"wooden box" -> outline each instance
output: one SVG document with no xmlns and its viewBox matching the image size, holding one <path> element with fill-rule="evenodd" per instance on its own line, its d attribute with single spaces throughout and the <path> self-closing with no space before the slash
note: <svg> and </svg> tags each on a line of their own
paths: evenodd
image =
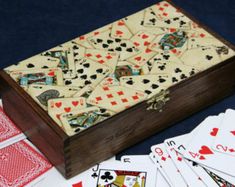
<svg viewBox="0 0 235 187">
<path fill-rule="evenodd" d="M 149 97 L 125 110 L 121 110 L 111 117 L 101 122 L 71 136 L 67 134 L 27 92 L 29 81 L 20 77 L 20 81 L 14 77 L 16 71 L 22 71 L 27 65 L 28 71 L 38 65 L 33 57 L 16 65 L 11 66 L 0 72 L 0 89 L 5 111 L 9 116 L 27 136 L 46 156 L 67 179 L 87 169 L 95 164 L 111 157 L 126 148 L 172 125 L 176 122 L 225 97 L 234 92 L 235 80 L 235 48 L 229 43 L 198 22 L 182 10 L 174 7 L 171 3 L 163 1 L 144 10 L 87 34 L 79 37 L 70 42 L 44 52 L 36 57 L 43 59 L 42 55 L 46 56 L 51 60 L 62 64 L 63 60 L 52 51 L 57 51 L 66 46 L 67 55 L 73 50 L 72 57 L 75 64 L 80 62 L 75 53 L 76 49 L 73 44 L 77 45 L 86 50 L 82 58 L 90 58 L 95 54 L 94 50 L 88 53 L 89 48 L 97 48 L 107 52 L 118 54 L 117 63 L 125 63 L 121 68 L 116 66 L 112 75 L 119 76 L 118 83 L 130 75 L 138 77 L 144 82 L 140 76 L 152 75 L 157 76 L 162 76 L 171 83 L 161 87 Z M 75 75 L 70 65 L 62 67 L 64 79 L 62 83 L 67 86 L 74 80 L 69 78 Z M 121 46 L 107 46 L 99 37 L 108 42 L 108 39 L 117 42 L 128 41 L 132 47 Z M 132 89 L 141 91 L 149 96 L 145 86 L 140 85 Z M 129 56 L 128 49 L 137 52 Z M 102 64 L 104 62 L 96 60 L 96 63 Z M 138 71 L 136 76 L 136 71 L 132 72 L 135 67 Z M 105 39 L 103 34 L 109 32 Z M 162 84 L 159 78 L 156 83 Z M 188 73 L 182 75 L 181 70 Z M 93 85 L 92 90 L 98 88 Z M 71 85 L 76 87 L 77 82 Z M 120 52 L 120 47 L 125 51 Z M 67 59 L 67 64 L 72 61 Z M 177 73 L 181 73 L 177 78 Z M 33 84 L 43 84 L 37 82 Z M 154 54 L 146 54 L 149 52 Z"/>
</svg>

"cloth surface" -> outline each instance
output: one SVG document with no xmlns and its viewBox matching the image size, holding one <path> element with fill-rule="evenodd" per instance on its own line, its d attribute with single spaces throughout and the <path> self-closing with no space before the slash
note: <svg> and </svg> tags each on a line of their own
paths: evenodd
<svg viewBox="0 0 235 187">
<path fill-rule="evenodd" d="M 58 45 L 116 20 L 131 14 L 158 2 L 160 0 L 126 0 L 124 1 L 116 0 L 52 0 L 48 1 L 44 0 L 37 1 L 25 0 L 20 0 L 10 1 L 0 0 L 0 54 L 1 58 L 0 65 L 0 69 L 10 65 Z M 235 0 L 173 0 L 173 2 L 184 9 L 201 22 L 206 25 L 232 43 L 235 44 Z M 233 95 L 195 114 L 167 129 L 131 147 L 119 154 L 119 156 L 125 154 L 148 154 L 150 151 L 150 146 L 162 142 L 164 139 L 189 132 L 205 118 L 210 115 L 217 114 L 224 111 L 228 108 L 235 108 L 235 95 Z"/>
</svg>

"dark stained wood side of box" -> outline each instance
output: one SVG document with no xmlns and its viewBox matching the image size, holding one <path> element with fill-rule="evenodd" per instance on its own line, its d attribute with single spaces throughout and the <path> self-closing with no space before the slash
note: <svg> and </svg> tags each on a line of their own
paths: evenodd
<svg viewBox="0 0 235 187">
<path fill-rule="evenodd" d="M 235 57 L 234 57 L 192 77 L 170 88 L 170 100 L 163 109 L 163 112 L 159 113 L 153 110 L 149 111 L 146 110 L 147 106 L 146 102 L 141 103 L 129 109 L 124 111 L 101 123 L 86 130 L 79 134 L 69 138 L 55 123 L 41 107 L 14 81 L 4 71 L 0 71 L 0 89 L 5 110 L 8 115 L 27 136 L 47 157 L 59 170 L 67 179 L 87 169 L 96 163 L 104 160 L 116 154 L 126 148 L 171 125 L 180 120 L 234 92 L 235 84 Z M 235 49 L 232 45 L 214 33 L 204 26 L 203 27 L 208 31 L 232 48 Z M 199 23 L 184 11 L 178 8 L 196 22 Z"/>
<path fill-rule="evenodd" d="M 29 139 L 31 141 L 42 151 L 57 168 L 64 176 L 66 172 L 65 170 L 64 147 L 66 143 L 67 136 L 58 126 L 52 127 L 52 125 L 55 125 L 53 120 L 41 109 L 23 89 L 19 88 L 17 83 L 6 74 L 5 72 L 1 71 L 0 74 L 0 88 L 4 109 L 7 114 L 12 120 L 26 135 Z"/>
</svg>

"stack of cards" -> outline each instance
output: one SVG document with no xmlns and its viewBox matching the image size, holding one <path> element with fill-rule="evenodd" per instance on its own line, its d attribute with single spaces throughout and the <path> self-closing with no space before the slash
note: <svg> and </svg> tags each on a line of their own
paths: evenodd
<svg viewBox="0 0 235 187">
<path fill-rule="evenodd" d="M 23 187 L 25 186 L 30 187 L 40 183 L 46 176 L 47 171 L 48 171 L 53 167 L 38 150 L 28 141 L 24 135 L 5 114 L 0 106 L 0 186 L 5 187 Z"/>
<path fill-rule="evenodd" d="M 42 53 L 6 68 L 5 71 L 9 73 L 14 80 L 22 86 L 43 109 L 47 111 L 57 124 L 70 136 L 78 133 L 138 103 L 149 99 L 153 96 L 175 84 L 194 75 L 195 74 L 219 63 L 235 55 L 235 52 L 226 45 L 214 37 L 174 7 L 168 2 L 163 1 L 150 7 L 87 34 L 48 50 Z"/>
</svg>

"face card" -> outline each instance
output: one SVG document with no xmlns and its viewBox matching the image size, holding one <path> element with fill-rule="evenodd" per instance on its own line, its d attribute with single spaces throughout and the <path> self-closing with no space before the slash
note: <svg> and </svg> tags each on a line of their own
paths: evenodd
<svg viewBox="0 0 235 187">
<path fill-rule="evenodd" d="M 234 113 L 235 115 L 235 111 L 231 109 L 227 109 L 225 113 L 224 118 L 222 122 L 219 127 L 219 130 L 215 129 L 214 130 L 216 138 L 215 139 L 212 148 L 216 151 L 230 155 L 235 156 L 235 128 L 233 124 L 235 120 Z"/>
<path fill-rule="evenodd" d="M 148 165 L 152 165 L 157 163 L 152 162 L 154 161 L 148 156 L 150 155 L 126 155 L 121 157 L 121 161 L 124 163 L 135 164 L 145 164 L 146 166 Z M 170 187 L 170 186 L 166 180 L 160 172 L 161 171 L 157 170 L 157 179 L 156 186 L 166 187 Z"/>
<path fill-rule="evenodd" d="M 39 85 L 30 85 L 27 91 L 36 102 L 45 110 L 47 110 L 48 106 L 48 100 L 53 99 L 60 98 L 64 98 L 71 97 L 79 91 L 80 89 L 76 87 L 66 86 L 57 86 Z"/>
<path fill-rule="evenodd" d="M 187 43 L 188 42 L 187 35 L 185 31 L 178 30 L 174 30 L 174 32 L 171 32 L 171 29 L 170 32 L 163 34 L 157 36 L 151 43 L 149 47 L 151 49 L 160 53 L 162 53 L 162 50 L 167 51 L 178 57 L 180 57 L 187 49 L 188 48 Z"/>
<path fill-rule="evenodd" d="M 75 110 L 67 113 L 63 113 L 60 117 L 61 122 L 63 127 L 68 135 L 71 136 L 85 130 L 86 129 L 114 115 L 114 113 L 105 109 L 101 109 L 97 107 L 89 107 L 85 109 Z"/>
<path fill-rule="evenodd" d="M 1 168 L 0 169 L 0 185 L 3 186 L 17 186 L 22 187 L 29 183 L 50 169 L 52 166 L 49 162 L 29 145 L 25 142 L 23 140 L 21 141 L 16 143 L 2 149 L 0 151 L 1 158 L 0 161 Z M 22 163 L 24 163 L 24 167 L 22 167 Z M 12 168 L 14 168 L 14 172 L 12 172 Z"/>
<path fill-rule="evenodd" d="M 13 71 L 19 71 L 41 69 L 56 68 L 59 64 L 59 60 L 57 58 L 51 57 L 46 57 L 39 54 L 25 60 L 21 61 L 17 64 L 16 65 L 12 65 L 4 69 L 5 70 L 10 72 Z"/>
<path fill-rule="evenodd" d="M 90 38 L 88 40 L 96 49 L 100 49 L 105 50 L 111 52 L 116 52 L 120 53 L 120 60 L 124 60 L 133 56 L 139 53 L 140 51 L 133 43 L 132 41 L 123 39 L 116 38 L 116 39 L 111 38 L 110 35 L 109 30 L 108 32 L 104 32 Z"/>
<path fill-rule="evenodd" d="M 216 181 L 217 185 L 224 187 L 222 186 L 226 185 L 224 186 L 230 186 L 234 187 L 235 183 L 235 178 L 232 176 L 217 170 L 210 168 L 206 166 L 203 169 L 207 172 L 210 177 L 211 177 Z"/>
<path fill-rule="evenodd" d="M 103 51 L 105 50 L 93 49 L 87 49 L 85 54 L 86 58 L 88 58 L 92 60 L 101 64 L 103 64 L 111 68 L 113 70 L 109 73 L 114 73 L 117 63 L 119 55 L 118 53 Z"/>
<path fill-rule="evenodd" d="M 160 74 L 158 75 L 152 75 L 134 76 L 125 76 L 120 78 L 120 85 L 123 86 L 133 89 L 139 90 L 143 92 L 148 95 L 148 98 L 150 98 L 161 91 L 162 90 L 166 88 L 170 85 L 168 77 L 164 74 Z"/>
<path fill-rule="evenodd" d="M 124 155 L 126 156 L 122 156 L 121 161 L 125 163 L 138 164 L 147 164 L 145 165 L 151 164 L 149 165 L 155 164 L 152 160 L 148 155 Z M 162 174 L 158 169 L 157 172 L 157 179 L 156 186 L 165 187 L 170 187 L 169 183 L 166 180 Z"/>
<path fill-rule="evenodd" d="M 153 152 L 156 157 L 156 158 L 162 167 L 165 172 L 170 178 L 171 183 L 175 186 L 184 186 L 186 187 L 187 185 L 180 172 L 175 166 L 170 156 L 167 152 L 165 148 L 164 144 L 159 144 L 151 147 L 152 152 Z"/>
<path fill-rule="evenodd" d="M 5 113 L 1 107 L 0 108 L 0 149 L 1 149 L 26 138 L 24 135 L 15 125 Z"/>
<path fill-rule="evenodd" d="M 139 186 L 143 187 L 154 186 L 156 185 L 156 174 L 157 170 L 155 166 L 150 167 L 150 166 L 146 167 L 145 165 L 135 165 L 124 163 L 119 162 L 115 161 L 117 162 L 107 162 L 101 163 L 93 174 L 93 176 L 96 176 L 96 186 L 102 187 L 111 186 L 121 186 L 132 187 Z"/>
<path fill-rule="evenodd" d="M 62 98 L 52 99 L 48 100 L 48 112 L 49 114 L 56 123 L 60 126 L 62 126 L 60 119 L 61 114 L 66 113 L 68 113 L 74 110 L 76 110 L 83 109 L 87 107 L 86 100 L 85 98 L 81 97 L 76 98 L 72 97 L 74 98 Z"/>
<path fill-rule="evenodd" d="M 217 46 L 215 47 L 218 54 L 221 59 L 221 61 L 227 60 L 228 59 L 235 55 L 235 51 L 228 47 L 229 46 L 224 45 L 222 46 Z"/>
<path fill-rule="evenodd" d="M 66 79 L 65 78 L 64 83 L 67 87 L 68 85 L 73 86 L 75 86 L 81 88 L 88 85 L 92 87 L 94 87 L 98 85 L 101 80 L 105 77 L 112 71 L 109 67 L 99 63 L 97 63 L 89 59 L 85 59 L 85 57 L 81 62 L 77 63 L 76 64 L 76 77 L 70 79 Z"/>
<path fill-rule="evenodd" d="M 128 88 L 121 86 L 110 86 L 112 87 L 104 86 L 97 86 L 87 100 L 87 103 L 104 108 L 108 109 L 115 112 L 119 112 L 128 108 L 146 99 L 146 94 L 143 93 L 143 92 Z"/>
<path fill-rule="evenodd" d="M 143 75 L 144 73 L 142 67 L 138 66 L 139 65 L 135 65 L 127 61 L 119 61 L 116 67 L 115 74 L 115 78 L 119 80 L 120 80 L 120 77 L 126 76 L 130 76 Z"/>
<path fill-rule="evenodd" d="M 125 39 L 130 39 L 132 36 L 132 34 L 128 27 L 126 25 L 124 21 L 123 20 L 119 20 L 115 22 L 112 25 L 111 36 L 112 38 Z"/>
<path fill-rule="evenodd" d="M 165 148 L 166 146 L 167 151 L 175 165 L 179 170 L 182 175 L 182 176 L 188 185 L 189 186 L 206 186 L 205 184 L 200 177 L 201 176 L 197 176 L 193 171 L 186 163 L 182 155 L 175 149 L 175 145 L 173 141 L 171 140 L 165 140 L 164 142 Z"/>
<path fill-rule="evenodd" d="M 198 130 L 192 132 L 194 136 L 192 136 L 192 138 L 189 143 L 186 147 L 186 150 L 184 154 L 184 157 L 201 164 L 220 171 L 233 176 L 235 172 L 234 173 L 234 168 L 229 166 L 230 165 L 228 164 L 233 162 L 235 158 L 232 156 L 226 156 L 225 154 L 217 152 L 212 150 L 211 147 L 216 137 L 216 131 L 219 130 L 219 126 L 223 119 L 223 114 L 218 115 L 220 116 L 215 116 L 206 118 L 200 125 L 200 129 L 199 127 Z"/>
<path fill-rule="evenodd" d="M 19 85 L 26 88 L 30 85 L 32 84 L 45 85 L 63 85 L 63 78 L 61 70 L 58 68 L 54 68 L 56 69 L 52 69 L 42 70 L 44 69 L 38 70 L 33 70 L 17 71 L 11 72 L 10 75 Z"/>
</svg>

